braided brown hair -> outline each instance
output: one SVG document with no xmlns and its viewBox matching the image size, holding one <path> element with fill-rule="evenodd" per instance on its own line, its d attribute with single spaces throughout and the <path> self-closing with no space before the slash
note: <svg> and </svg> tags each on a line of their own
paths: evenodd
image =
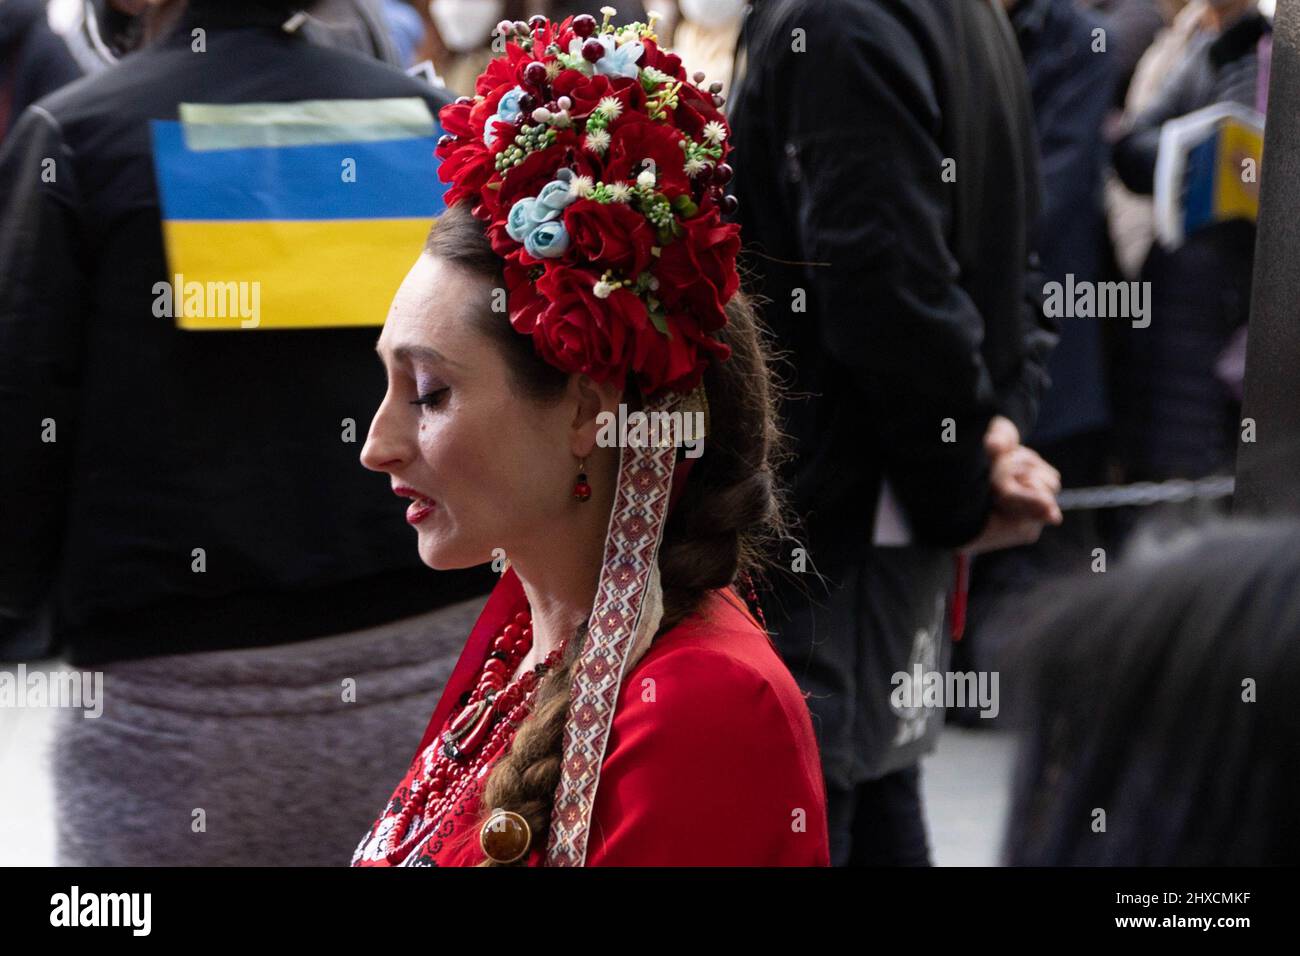
<svg viewBox="0 0 1300 956">
<path fill-rule="evenodd" d="M 771 371 L 770 348 L 751 301 L 739 291 L 726 305 L 727 323 L 718 336 L 732 348 L 729 360 L 710 365 L 703 378 L 709 408 L 706 452 L 693 463 L 691 474 L 665 526 L 658 559 L 665 609 L 658 634 L 665 632 L 693 612 L 710 590 L 723 588 L 760 572 L 771 564 L 767 556 L 786 532 L 783 502 L 776 475 L 785 446 L 775 418 L 780 387 Z M 585 624 L 568 643 L 564 658 L 540 683 L 531 715 L 519 726 L 510 749 L 497 760 L 485 784 L 482 802 L 484 818 L 497 807 L 515 812 L 526 818 L 533 834 L 529 852 L 547 844 L 554 795 L 560 776 L 562 737 L 569 701 L 573 669 L 584 638 Z M 426 252 L 491 279 L 496 286 L 503 287 L 502 263 L 464 201 L 444 211 L 428 237 Z M 569 376 L 546 363 L 535 352 L 530 338 L 515 331 L 501 314 L 485 313 L 481 328 L 501 349 L 521 394 L 540 401 L 559 399 Z M 630 393 L 625 400 L 632 406 L 638 397 Z"/>
</svg>

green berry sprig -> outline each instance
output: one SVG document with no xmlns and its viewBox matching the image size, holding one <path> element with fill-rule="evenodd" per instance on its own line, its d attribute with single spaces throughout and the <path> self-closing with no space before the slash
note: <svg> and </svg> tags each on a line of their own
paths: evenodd
<svg viewBox="0 0 1300 956">
<path fill-rule="evenodd" d="M 530 153 L 545 149 L 554 143 L 558 134 L 554 128 L 544 124 L 525 126 L 516 136 L 513 143 L 495 157 L 495 169 L 504 176 L 509 169 L 523 162 Z"/>
</svg>

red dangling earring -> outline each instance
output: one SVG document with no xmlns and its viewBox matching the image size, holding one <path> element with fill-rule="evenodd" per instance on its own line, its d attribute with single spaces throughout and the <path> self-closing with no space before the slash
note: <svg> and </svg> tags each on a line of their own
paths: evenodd
<svg viewBox="0 0 1300 956">
<path fill-rule="evenodd" d="M 585 458 L 580 463 L 580 470 L 572 490 L 572 497 L 577 500 L 585 502 L 591 497 L 591 487 L 588 481 L 585 471 Z"/>
</svg>

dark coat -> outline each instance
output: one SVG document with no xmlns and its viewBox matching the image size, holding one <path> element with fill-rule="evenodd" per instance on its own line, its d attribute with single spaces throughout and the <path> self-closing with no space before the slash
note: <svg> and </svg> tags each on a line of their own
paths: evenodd
<svg viewBox="0 0 1300 956">
<path fill-rule="evenodd" d="M 279 16 L 262 25 L 232 27 L 216 10 L 205 24 L 206 53 L 191 52 L 189 22 L 168 39 L 45 99 L 24 113 L 0 158 L 0 276 L 0 638 L 28 624 L 45 608 L 73 663 L 240 646 L 261 646 L 339 633 L 409 616 L 482 589 L 487 580 L 432 574 L 421 563 L 385 476 L 365 472 L 357 460 L 360 445 L 340 441 L 341 421 L 353 418 L 361 435 L 385 392 L 384 371 L 374 355 L 374 328 L 268 330 L 252 333 L 186 332 L 153 313 L 154 283 L 168 280 L 148 120 L 177 118 L 179 102 L 246 102 L 422 96 L 435 113 L 446 96 L 396 69 L 357 54 L 321 47 L 278 29 Z M 206 548 L 207 572 L 191 573 L 191 549 Z M 55 420 L 57 442 L 41 441 L 44 419 Z M 54 183 L 40 175 L 46 157 L 57 160 Z"/>
<path fill-rule="evenodd" d="M 0 5 L 0 143 L 27 106 L 80 76 L 81 72 L 62 39 L 51 31 L 46 20 L 45 4 L 40 0 L 4 0 Z"/>
<path fill-rule="evenodd" d="M 1111 53 L 1093 50 L 1093 31 L 1106 25 L 1100 18 L 1076 8 L 1073 0 L 1021 0 L 1010 13 L 1027 71 L 1043 173 L 1044 205 L 1040 221 L 1038 248 L 1045 280 L 1064 283 L 1068 273 L 1078 282 L 1101 282 L 1106 238 L 1103 183 L 1110 156 L 1101 127 L 1113 100 L 1117 65 Z M 1061 337 L 1047 364 L 1052 387 L 1045 394 L 1035 430 L 1027 439 L 1037 444 L 1056 443 L 1071 436 L 1106 428 L 1110 419 L 1104 363 L 1102 319 L 1069 316 L 1061 318 Z"/>
<path fill-rule="evenodd" d="M 763 307 L 793 392 L 782 413 L 796 453 L 787 473 L 813 565 L 834 584 L 829 593 L 779 582 L 766 603 L 775 640 L 810 700 L 833 807 L 853 785 L 912 764 L 933 745 L 942 718 L 921 708 L 895 708 L 893 673 L 945 669 L 948 649 L 943 597 L 953 569 L 947 548 L 976 537 L 992 503 L 983 435 L 992 414 L 1003 413 L 1028 435 L 1046 379 L 1044 365 L 1056 335 L 1041 309 L 1042 286 L 1030 234 L 1040 206 L 1036 147 L 1024 71 L 1005 13 L 987 0 L 769 0 L 754 7 L 741 40 L 746 60 L 730 107 L 740 220 L 755 289 L 771 300 Z M 882 478 L 887 476 L 911 522 L 915 547 L 872 547 L 874 516 Z M 944 442 L 944 420 L 955 423 L 955 441 Z M 834 824 L 832 844 L 844 836 Z"/>
<path fill-rule="evenodd" d="M 790 473 L 795 509 L 806 519 L 816 560 L 860 557 L 870 545 L 879 479 L 889 476 L 920 543 L 955 547 L 978 534 L 991 505 L 983 432 L 992 414 L 1005 414 L 1028 435 L 1046 382 L 1045 360 L 1055 340 L 1054 324 L 1041 315 L 1042 284 L 1029 232 L 1040 208 L 1040 185 L 1029 98 L 1012 31 L 1000 6 L 982 0 L 769 0 L 755 5 L 741 36 L 746 61 L 731 104 L 739 217 L 757 291 L 771 300 L 763 313 L 788 361 L 793 392 L 812 395 L 788 402 L 784 416 L 797 453 Z M 955 441 L 944 441 L 944 421 L 955 422 Z M 955 182 L 944 176 L 945 160 L 955 160 Z"/>
</svg>

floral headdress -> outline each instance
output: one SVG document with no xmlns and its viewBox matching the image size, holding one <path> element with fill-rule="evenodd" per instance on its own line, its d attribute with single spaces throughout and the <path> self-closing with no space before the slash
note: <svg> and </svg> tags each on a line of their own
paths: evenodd
<svg viewBox="0 0 1300 956">
<path fill-rule="evenodd" d="M 702 73 L 689 82 L 678 57 L 659 48 L 652 21 L 613 28 L 606 6 L 603 23 L 583 14 L 557 24 L 543 17 L 498 24 L 494 46 L 505 46 L 476 81 L 476 94 L 443 107 L 439 117 L 445 133 L 436 148 L 448 206 L 467 199 L 504 265 L 509 320 L 517 331 L 531 335 L 540 357 L 563 371 L 584 373 L 599 381 L 636 379 L 649 414 L 670 414 L 703 405 L 702 375 L 711 360 L 725 360 L 730 350 L 715 335 L 727 322 L 724 306 L 738 288 L 739 227 L 721 222 L 722 211 L 734 211 L 735 199 L 725 195 L 729 128 L 721 113 L 720 85 L 701 88 Z M 650 645 L 663 617 L 663 598 L 657 556 L 673 492 L 681 489 L 692 461 L 677 465 L 677 447 L 661 444 L 623 446 L 595 600 L 573 674 L 546 856 L 549 865 L 583 865 L 596 791 L 622 678 Z M 503 602 L 518 587 L 509 568 L 498 586 Z M 467 646 L 461 662 L 476 668 L 482 648 Z M 483 635 L 496 622 L 480 620 Z"/>
<path fill-rule="evenodd" d="M 733 212 L 736 200 L 722 192 L 732 173 L 727 163 L 729 128 L 721 112 L 717 83 L 705 90 L 688 78 L 678 57 L 659 48 L 653 21 L 614 28 L 606 6 L 603 23 L 586 14 L 556 23 L 542 17 L 497 24 L 494 45 L 505 47 L 477 79 L 475 97 L 462 97 L 440 110 L 443 134 L 436 149 L 448 205 L 468 198 L 496 253 L 503 257 L 509 318 L 515 330 L 532 336 L 539 355 L 561 371 L 586 373 L 598 381 L 626 381 L 630 372 L 644 394 L 693 391 L 711 359 L 725 360 L 730 350 L 713 335 L 726 324 L 725 304 L 737 290 L 738 226 L 722 222 L 722 211 Z"/>
</svg>

